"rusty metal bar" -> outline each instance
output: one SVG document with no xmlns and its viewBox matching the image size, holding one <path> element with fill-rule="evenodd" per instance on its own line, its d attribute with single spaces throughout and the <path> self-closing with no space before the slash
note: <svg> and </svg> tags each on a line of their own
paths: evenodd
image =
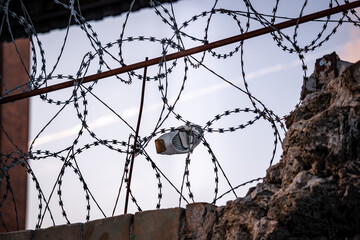
<svg viewBox="0 0 360 240">
<path fill-rule="evenodd" d="M 297 19 L 294 19 L 270 26 L 245 33 L 196 47 L 170 54 L 163 57 L 163 56 L 140 62 L 104 72 L 88 76 L 81 79 L 78 79 L 38 89 L 23 93 L 18 94 L 0 99 L 0 104 L 11 102 L 38 95 L 66 88 L 73 86 L 75 82 L 80 83 L 85 83 L 120 74 L 139 69 L 157 64 L 164 59 L 167 61 L 173 60 L 191 55 L 230 44 L 248 39 L 293 26 L 297 24 L 300 24 L 348 10 L 353 8 L 360 7 L 360 0 L 353 2 L 307 15 Z"/>
<path fill-rule="evenodd" d="M 135 158 L 138 135 L 140 127 L 142 114 L 144 102 L 145 91 L 145 87 L 147 71 L 147 66 L 145 66 L 144 70 L 141 97 L 139 112 L 136 130 L 134 140 L 133 149 L 131 157 L 130 167 L 128 180 L 127 183 L 127 189 L 125 201 L 124 214 L 127 214 L 128 204 L 129 195 L 133 169 L 134 161 Z M 145 62 L 148 60 L 148 57 L 146 57 Z"/>
</svg>

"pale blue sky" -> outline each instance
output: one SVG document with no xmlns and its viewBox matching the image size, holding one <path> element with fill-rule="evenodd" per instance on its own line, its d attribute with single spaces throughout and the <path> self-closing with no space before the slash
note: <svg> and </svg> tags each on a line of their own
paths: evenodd
<svg viewBox="0 0 360 240">
<path fill-rule="evenodd" d="M 301 65 L 296 55 L 283 52 L 268 35 L 245 41 L 244 54 L 245 70 L 251 93 L 281 117 L 289 113 L 298 104 L 303 75 Z M 273 147 L 273 132 L 269 123 L 260 119 L 256 124 L 243 130 L 232 133 L 205 133 L 204 137 L 210 144 L 221 165 L 234 186 L 251 179 L 264 176 L 269 164 Z M 238 90 L 230 86 L 203 68 L 194 69 L 190 67 L 186 86 L 182 97 L 175 110 L 188 120 L 203 126 L 216 115 L 237 108 L 253 107 L 247 97 Z M 77 158 L 81 170 L 90 189 L 107 215 L 111 215 L 122 173 L 125 155 L 115 153 L 104 147 L 97 147 L 83 152 Z M 93 92 L 123 117 L 135 128 L 140 98 L 141 80 L 133 79 L 132 85 L 126 85 L 113 77 L 101 80 L 95 86 Z M 34 144 L 34 149 L 57 151 L 71 145 L 80 127 L 80 122 L 72 105 L 68 106 L 46 129 Z M 343 60 L 356 61 L 359 56 L 360 37 L 359 30 L 351 24 L 344 24 L 337 33 L 319 49 L 304 56 L 311 74 L 315 60 L 325 54 L 336 51 Z M 190 167 L 190 181 L 196 201 L 211 202 L 214 194 L 214 174 L 210 156 L 204 146 L 200 145 L 194 151 Z M 89 107 L 88 125 L 100 138 L 127 141 L 131 130 L 113 114 L 93 97 L 88 96 Z M 135 159 L 132 189 L 143 210 L 155 209 L 157 201 L 157 182 L 150 164 L 141 156 Z M 54 73 L 70 74 L 75 75 L 83 57 L 88 52 L 94 52 L 86 36 L 80 28 L 75 26 L 70 28 L 68 39 L 62 58 Z M 160 21 L 151 8 L 131 13 L 124 36 L 169 37 L 173 34 L 170 28 Z M 84 222 L 86 214 L 85 194 L 76 176 L 70 169 L 66 171 L 63 181 L 63 196 L 64 204 L 71 222 Z M 156 81 L 147 82 L 144 110 L 140 132 L 141 137 L 147 136 L 152 132 L 161 109 L 161 99 Z M 175 156 L 157 156 L 152 139 L 146 150 L 158 166 L 176 186 L 180 189 L 185 163 L 185 155 Z M 207 54 L 204 64 L 216 72 L 238 86 L 243 88 L 239 53 L 226 60 L 219 60 Z M 31 119 L 30 142 L 61 107 L 43 102 L 39 97 L 32 97 L 31 102 Z M 46 196 L 50 193 L 61 167 L 61 163 L 58 159 L 48 158 L 44 160 L 30 162 Z M 125 63 L 129 64 L 149 58 L 160 56 L 162 51 L 158 43 L 134 41 L 130 43 L 125 43 L 123 48 Z M 110 17 L 98 22 L 90 22 L 103 44 L 116 41 L 119 37 L 124 19 L 124 15 L 116 17 Z M 217 14 L 212 19 L 209 30 L 209 42 L 239 34 L 239 30 L 232 18 L 222 14 Z M 197 0 L 181 0 L 173 5 L 177 22 L 181 23 L 206 10 L 210 10 L 214 2 Z M 39 36 L 44 46 L 48 70 L 52 69 L 60 50 L 65 34 L 65 30 L 56 30 Z M 34 228 L 38 212 L 38 201 L 33 182 L 29 179 L 28 228 Z M 184 65 L 182 59 L 169 77 L 169 98 L 171 102 L 178 91 L 184 74 Z M 311 43 L 324 23 L 309 23 L 299 28 L 299 45 Z M 225 127 L 235 126 L 253 119 L 254 114 L 234 114 L 215 123 L 213 127 Z M 162 177 L 163 189 L 162 208 L 178 207 L 178 195 Z M 301 6 L 294 6 L 294 1 L 280 1 L 279 16 L 297 17 Z M 203 38 L 207 17 L 198 21 L 183 30 L 188 34 Z M 218 2 L 218 8 L 227 8 L 233 10 L 245 10 L 244 4 L 234 0 L 227 0 Z M 50 203 L 57 224 L 64 224 L 56 193 Z M 328 1 L 310 1 L 305 11 L 305 15 L 328 7 Z M 271 14 L 273 1 L 254 1 L 254 7 L 260 12 Z M 56 100 L 67 100 L 71 95 L 72 89 L 66 89 L 49 95 Z M 183 125 L 172 117 L 162 126 L 168 128 Z M 230 189 L 225 181 L 220 175 L 219 195 Z M 80 139 L 78 146 L 93 142 L 93 140 L 86 132 Z M 92 202 L 91 219 L 102 218 L 101 214 Z M 125 190 L 123 190 L 116 215 L 123 213 Z M 223 206 L 227 200 L 234 200 L 234 195 L 228 194 L 216 203 Z M 93 60 L 88 73 L 95 73 L 98 67 L 97 62 Z M 236 44 L 215 50 L 224 53 L 234 48 Z M 248 186 L 237 190 L 238 196 L 242 196 L 247 192 Z M 149 67 L 148 76 L 157 73 L 158 67 Z M 186 49 L 200 44 L 186 40 Z M 42 227 L 52 225 L 47 214 Z M 119 66 L 116 62 L 107 58 L 112 69 Z M 278 151 L 275 162 L 279 160 L 282 146 L 278 145 Z M 137 210 L 130 201 L 129 212 L 133 213 Z M 251 30 L 259 28 L 259 24 L 252 21 Z M 116 57 L 119 49 L 115 46 L 111 50 Z M 293 28 L 284 31 L 292 37 Z M 186 188 L 183 195 L 189 195 Z"/>
</svg>

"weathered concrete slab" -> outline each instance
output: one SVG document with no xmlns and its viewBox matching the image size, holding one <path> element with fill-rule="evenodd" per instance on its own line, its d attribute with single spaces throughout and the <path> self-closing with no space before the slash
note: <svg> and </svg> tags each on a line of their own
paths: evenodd
<svg viewBox="0 0 360 240">
<path fill-rule="evenodd" d="M 217 206 L 207 203 L 193 203 L 186 206 L 186 210 L 185 231 L 185 239 L 211 239 L 212 233 L 212 228 L 217 218 L 216 215 Z"/>
<path fill-rule="evenodd" d="M 130 214 L 118 216 L 102 219 L 91 221 L 84 224 L 83 240 L 88 240 L 109 239 L 107 240 L 113 239 L 126 240 L 130 239 L 130 230 L 133 220 L 134 216 Z"/>
<path fill-rule="evenodd" d="M 78 240 L 82 238 L 82 228 L 83 224 L 79 223 L 74 223 L 76 224 L 66 225 L 62 225 L 48 228 L 44 229 L 36 229 L 34 235 L 34 239 L 39 240 Z"/>
<path fill-rule="evenodd" d="M 25 230 L 27 231 L 21 231 L 5 233 L 1 233 L 0 236 L 0 240 L 32 240 L 33 231 L 29 230 Z"/>
<path fill-rule="evenodd" d="M 172 209 L 166 209 L 147 211 L 135 213 L 133 229 L 133 236 L 135 240 L 146 240 L 150 239 L 163 240 L 173 240 L 180 239 L 183 229 L 183 225 L 185 214 L 185 209 L 181 208 L 174 208 Z"/>
</svg>

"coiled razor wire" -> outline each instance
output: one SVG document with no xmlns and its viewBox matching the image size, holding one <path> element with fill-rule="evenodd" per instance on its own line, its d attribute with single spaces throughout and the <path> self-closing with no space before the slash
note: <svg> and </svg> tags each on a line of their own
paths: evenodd
<svg viewBox="0 0 360 240">
<path fill-rule="evenodd" d="M 131 42 L 144 42 L 161 46 L 163 59 L 158 65 L 158 71 L 156 75 L 146 77 L 146 81 L 156 83 L 161 96 L 162 108 L 154 129 L 146 129 L 147 135 L 134 139 L 135 131 L 127 121 L 104 101 L 95 94 L 97 80 L 85 87 L 81 82 L 74 82 L 72 93 L 68 99 L 53 99 L 47 93 L 39 95 L 43 102 L 62 107 L 38 133 L 32 142 L 27 152 L 22 152 L 6 133 L 6 129 L 1 126 L 2 131 L 15 148 L 12 153 L 0 153 L 0 183 L 5 186 L 0 201 L 0 221 L 6 230 L 8 225 L 1 213 L 1 208 L 5 201 L 14 201 L 16 220 L 18 216 L 9 170 L 15 167 L 25 168 L 36 188 L 38 200 L 37 229 L 42 226 L 45 214 L 49 215 L 53 224 L 57 223 L 49 204 L 56 195 L 63 217 L 67 223 L 71 223 L 63 197 L 63 182 L 65 171 L 73 171 L 83 188 L 86 204 L 86 221 L 91 220 L 92 201 L 104 217 L 108 216 L 97 201 L 86 181 L 79 166 L 77 159 L 84 151 L 102 146 L 123 156 L 124 166 L 117 196 L 112 213 L 114 215 L 120 195 L 128 180 L 130 155 L 143 156 L 153 170 L 156 180 L 157 196 L 156 209 L 160 209 L 163 196 L 163 182 L 168 183 L 179 195 L 179 205 L 196 201 L 190 182 L 190 164 L 192 155 L 190 151 L 184 155 L 185 161 L 182 185 L 177 187 L 156 164 L 146 150 L 148 145 L 155 137 L 172 131 L 176 131 L 175 127 L 163 128 L 165 122 L 172 116 L 182 124 L 189 126 L 193 124 L 177 110 L 177 104 L 183 95 L 183 91 L 187 85 L 188 73 L 189 68 L 203 68 L 238 91 L 238 94 L 245 94 L 251 102 L 251 106 L 227 110 L 214 116 L 214 118 L 200 124 L 204 134 L 200 140 L 210 156 L 214 172 L 214 189 L 213 204 L 226 195 L 231 194 L 237 197 L 236 190 L 240 187 L 265 179 L 260 177 L 241 183 L 231 183 L 209 143 L 206 139 L 207 134 L 219 133 L 224 134 L 242 130 L 262 119 L 269 123 L 274 133 L 273 149 L 269 165 L 272 165 L 281 136 L 280 130 L 285 131 L 282 119 L 251 93 L 245 73 L 244 42 L 240 41 L 234 48 L 226 53 L 220 53 L 214 50 L 203 52 L 199 58 L 190 56 L 168 63 L 165 56 L 170 50 L 177 51 L 186 49 L 185 39 L 200 44 L 207 44 L 210 25 L 216 15 L 227 15 L 233 20 L 241 33 L 247 33 L 254 22 L 264 27 L 271 27 L 280 19 L 292 19 L 287 16 L 277 16 L 278 8 L 283 2 L 276 0 L 271 14 L 264 14 L 256 10 L 251 1 L 243 0 L 245 9 L 226 9 L 217 7 L 219 0 L 215 0 L 211 8 L 190 17 L 182 23 L 177 22 L 174 12 L 175 4 L 163 5 L 156 1 L 148 1 L 155 15 L 172 30 L 172 35 L 160 38 L 149 36 L 124 36 L 135 0 L 131 2 L 120 32 L 120 38 L 102 45 L 92 26 L 81 14 L 80 7 L 75 9 L 75 0 L 70 0 L 66 3 L 54 0 L 54 4 L 62 6 L 69 14 L 69 22 L 60 52 L 54 65 L 49 69 L 41 41 L 22 1 L 18 0 L 22 6 L 22 15 L 18 15 L 9 8 L 10 0 L 5 0 L 0 7 L 1 17 L 0 32 L 8 31 L 10 38 L 16 46 L 11 26 L 17 22 L 28 36 L 31 43 L 31 72 L 27 71 L 20 54 L 18 55 L 29 77 L 27 82 L 10 90 L 1 77 L 1 83 L 4 90 L 1 99 L 19 91 L 26 92 L 48 86 L 55 81 L 82 79 L 87 75 L 91 63 L 97 59 L 97 73 L 112 69 L 104 57 L 108 57 L 122 66 L 126 66 L 126 60 L 123 53 L 124 43 Z M 322 28 L 309 44 L 301 46 L 298 42 L 300 24 L 295 25 L 292 37 L 278 29 L 271 33 L 275 44 L 283 51 L 297 55 L 301 61 L 305 81 L 307 81 L 307 70 L 304 54 L 320 47 L 334 35 L 343 23 L 352 23 L 355 27 L 359 27 L 359 18 L 354 9 L 343 12 L 339 19 L 333 19 L 330 15 L 324 20 L 315 20 L 323 22 Z M 34 144 L 43 133 L 64 110 L 73 107 L 81 126 L 71 145 L 54 152 L 47 150 L 34 150 Z M 109 110 L 123 123 L 129 128 L 129 139 L 103 139 L 88 126 L 88 112 L 93 110 L 87 101 L 90 95 Z M 55 72 L 66 47 L 70 25 L 72 21 L 85 33 L 92 49 L 84 56 L 75 75 Z M 219 73 L 208 67 L 205 56 L 209 55 L 217 59 L 227 59 L 240 54 L 240 64 L 244 89 L 230 82 Z M 58 160 L 62 165 L 50 194 L 45 194 L 36 175 L 29 162 L 34 161 L 43 161 L 49 159 Z M 183 76 L 180 90 L 175 97 L 169 94 L 169 78 L 178 65 L 179 60 L 184 62 Z M 213 128 L 213 124 L 223 118 L 238 114 L 252 114 L 247 121 L 236 126 Z M 187 32 L 188 27 L 200 19 L 206 19 L 203 38 L 193 36 Z M 132 84 L 135 78 L 141 80 L 144 76 L 133 71 L 129 71 L 126 78 L 116 76 L 123 84 Z M 79 142 L 85 131 L 93 138 L 93 142 L 80 145 Z M 134 192 L 130 189 L 131 200 L 137 206 L 138 212 L 142 210 Z M 220 193 L 219 184 L 220 178 L 224 178 L 229 188 Z M 343 4 L 337 0 L 329 0 L 329 8 Z M 300 19 L 309 1 L 305 0 L 299 13 Z M 112 48 L 118 48 L 118 56 L 114 56 L 111 52 Z M 333 30 L 327 31 L 329 23 L 335 23 Z M 132 141 L 137 145 L 137 151 L 133 153 Z M 184 187 L 188 190 L 188 196 L 184 192 Z M 170 104 L 169 98 L 176 99 Z"/>
</svg>

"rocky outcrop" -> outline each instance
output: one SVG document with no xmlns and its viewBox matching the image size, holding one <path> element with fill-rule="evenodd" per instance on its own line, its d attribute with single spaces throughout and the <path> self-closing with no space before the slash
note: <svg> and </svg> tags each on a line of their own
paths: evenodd
<svg viewBox="0 0 360 240">
<path fill-rule="evenodd" d="M 205 212 L 202 218 L 207 220 L 203 235 L 194 235 L 191 231 L 186 234 L 186 239 L 289 239 L 293 240 L 302 239 L 360 239 L 360 62 L 352 64 L 339 60 L 337 54 L 333 53 L 315 61 L 315 71 L 304 84 L 301 95 L 302 103 L 286 118 L 287 132 L 283 144 L 283 153 L 279 163 L 268 169 L 265 181 L 252 188 L 244 198 L 240 198 L 214 210 Z M 208 226 L 210 218 L 212 225 Z"/>
</svg>

